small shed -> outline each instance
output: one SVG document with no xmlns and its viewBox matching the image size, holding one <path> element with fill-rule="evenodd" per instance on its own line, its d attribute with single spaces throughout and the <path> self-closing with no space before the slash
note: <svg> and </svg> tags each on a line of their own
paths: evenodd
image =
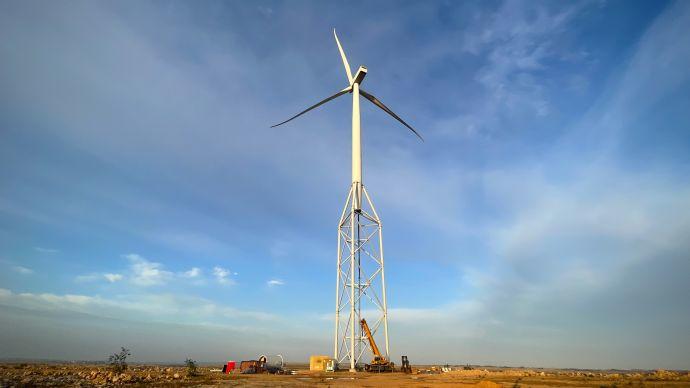
<svg viewBox="0 0 690 388">
<path fill-rule="evenodd" d="M 314 355 L 310 356 L 310 371 L 325 371 L 326 369 L 326 365 L 328 361 L 333 359 L 332 357 L 324 355 Z"/>
</svg>

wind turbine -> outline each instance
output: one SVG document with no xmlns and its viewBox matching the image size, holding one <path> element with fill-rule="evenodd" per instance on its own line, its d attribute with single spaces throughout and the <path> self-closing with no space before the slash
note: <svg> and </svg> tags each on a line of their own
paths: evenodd
<svg viewBox="0 0 690 388">
<path fill-rule="evenodd" d="M 372 334 L 376 334 L 380 326 L 383 325 L 385 348 L 385 357 L 390 360 L 388 335 L 387 312 L 382 235 L 382 224 L 368 193 L 362 182 L 362 164 L 360 110 L 360 95 L 390 115 L 409 129 L 422 140 L 418 132 L 403 120 L 377 98 L 359 87 L 367 74 L 366 66 L 360 66 L 354 76 L 334 28 L 333 32 L 347 76 L 348 86 L 331 96 L 315 104 L 286 120 L 271 127 L 276 127 L 286 123 L 328 102 L 348 93 L 352 93 L 352 183 L 338 224 L 338 247 L 336 292 L 334 350 L 334 358 L 338 364 L 348 362 L 350 369 L 353 373 L 367 348 L 366 339 L 359 325 L 362 313 L 362 302 L 371 303 L 372 310 L 363 310 L 365 314 L 374 315 Z M 343 311 L 349 311 L 348 318 L 344 326 L 341 317 Z M 379 282 L 382 299 L 375 291 Z M 367 200 L 363 208 L 362 196 Z"/>
</svg>

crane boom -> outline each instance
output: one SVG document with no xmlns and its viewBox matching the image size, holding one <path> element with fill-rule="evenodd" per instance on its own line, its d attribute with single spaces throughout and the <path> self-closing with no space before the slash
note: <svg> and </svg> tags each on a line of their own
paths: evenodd
<svg viewBox="0 0 690 388">
<path fill-rule="evenodd" d="M 381 355 L 377 345 L 376 344 L 373 336 L 365 319 L 361 319 L 360 323 L 362 328 L 366 335 L 370 345 L 372 351 L 375 357 L 381 357 Z"/>
<path fill-rule="evenodd" d="M 362 330 L 366 336 L 369 342 L 370 347 L 374 356 L 370 364 L 365 364 L 365 370 L 369 372 L 392 372 L 394 369 L 394 364 L 387 359 L 386 357 L 382 356 L 369 327 L 365 319 L 361 319 L 360 323 Z"/>
</svg>

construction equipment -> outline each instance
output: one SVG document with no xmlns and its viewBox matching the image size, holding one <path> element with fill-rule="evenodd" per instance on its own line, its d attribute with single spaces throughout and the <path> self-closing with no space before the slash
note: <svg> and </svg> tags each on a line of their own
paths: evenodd
<svg viewBox="0 0 690 388">
<path fill-rule="evenodd" d="M 270 374 L 285 374 L 285 364 L 283 356 L 279 354 L 267 357 L 262 355 L 262 357 L 266 358 L 265 366 L 264 367 L 266 371 Z"/>
<path fill-rule="evenodd" d="M 265 369 L 267 358 L 263 355 L 257 360 L 242 361 L 240 365 L 240 372 L 243 374 L 255 374 L 262 373 L 266 372 L 266 367 Z"/>
<path fill-rule="evenodd" d="M 222 371 L 222 373 L 227 374 L 229 374 L 233 372 L 236 366 L 236 362 L 234 361 L 227 361 L 227 364 L 223 366 Z"/>
<path fill-rule="evenodd" d="M 361 319 L 360 323 L 362 330 L 366 336 L 369 342 L 370 347 L 374 356 L 370 364 L 365 364 L 365 371 L 370 372 L 392 372 L 394 368 L 394 364 L 387 359 L 383 356 L 381 354 L 376 344 L 373 336 L 365 319 Z"/>
<path fill-rule="evenodd" d="M 405 355 L 402 356 L 401 365 L 401 372 L 408 374 L 412 373 L 412 369 L 409 362 L 408 357 Z"/>
</svg>

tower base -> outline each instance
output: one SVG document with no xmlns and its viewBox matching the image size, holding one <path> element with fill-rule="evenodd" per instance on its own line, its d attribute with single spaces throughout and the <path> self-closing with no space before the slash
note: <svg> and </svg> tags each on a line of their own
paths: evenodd
<svg viewBox="0 0 690 388">
<path fill-rule="evenodd" d="M 338 224 L 338 250 L 336 287 L 334 351 L 334 358 L 340 367 L 355 372 L 357 364 L 361 364 L 365 356 L 374 356 L 360 325 L 362 317 L 372 324 L 370 329 L 378 344 L 385 344 L 385 357 L 390 360 L 389 353 L 385 276 L 381 221 L 366 189 L 360 182 L 354 182 L 351 187 Z"/>
</svg>

